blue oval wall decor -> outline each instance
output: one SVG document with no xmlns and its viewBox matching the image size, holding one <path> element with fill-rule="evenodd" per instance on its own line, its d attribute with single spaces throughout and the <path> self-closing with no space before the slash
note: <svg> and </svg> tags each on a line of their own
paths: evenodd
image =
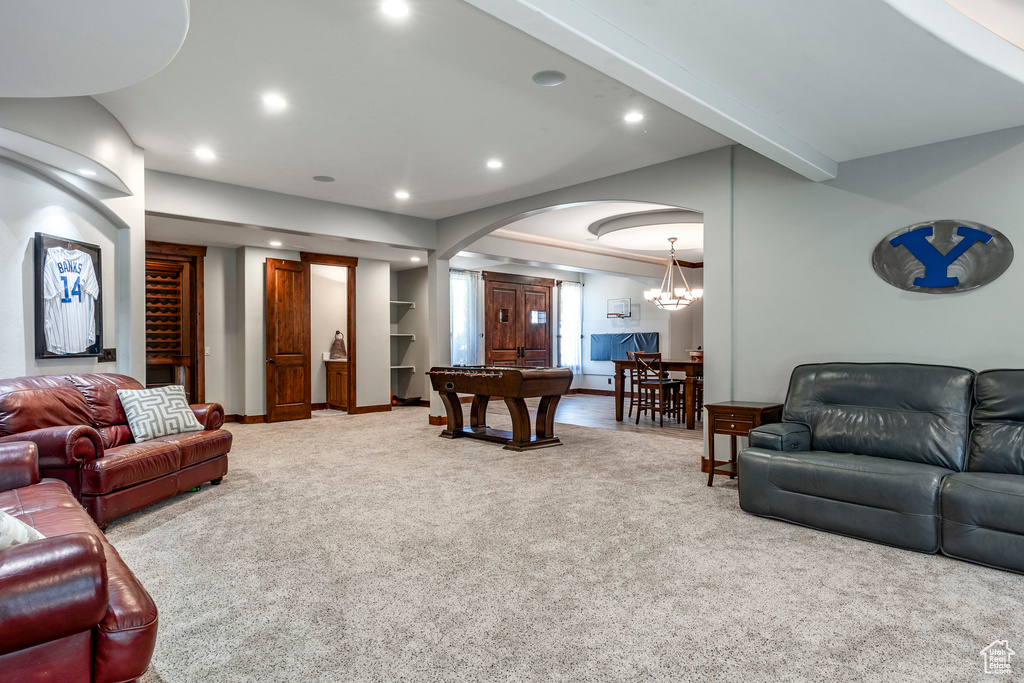
<svg viewBox="0 0 1024 683">
<path fill-rule="evenodd" d="M 1013 248 L 1007 237 L 997 230 L 976 222 L 946 219 L 915 224 L 895 231 L 879 242 L 872 255 L 872 265 L 877 275 L 889 284 L 904 290 L 933 293 L 959 292 L 980 287 L 996 279 L 1006 271 L 1013 259 Z"/>
</svg>

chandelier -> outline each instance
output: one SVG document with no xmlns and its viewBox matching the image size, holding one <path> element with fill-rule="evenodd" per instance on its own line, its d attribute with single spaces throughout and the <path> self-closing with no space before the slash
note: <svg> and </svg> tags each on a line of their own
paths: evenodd
<svg viewBox="0 0 1024 683">
<path fill-rule="evenodd" d="M 670 243 L 670 256 L 666 272 L 660 287 L 644 291 L 644 298 L 658 307 L 668 311 L 682 310 L 701 297 L 703 293 L 702 289 L 690 289 L 682 270 L 675 258 L 674 244 L 678 239 L 674 237 L 668 239 Z M 675 275 L 677 271 L 682 283 L 681 287 L 676 286 Z"/>
</svg>

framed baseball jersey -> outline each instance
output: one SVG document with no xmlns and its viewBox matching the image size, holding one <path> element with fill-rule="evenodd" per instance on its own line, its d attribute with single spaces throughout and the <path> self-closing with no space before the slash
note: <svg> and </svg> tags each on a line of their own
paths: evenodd
<svg viewBox="0 0 1024 683">
<path fill-rule="evenodd" d="M 36 320 L 36 358 L 99 356 L 102 354 L 102 315 L 100 247 L 36 232 L 35 238 Z"/>
</svg>

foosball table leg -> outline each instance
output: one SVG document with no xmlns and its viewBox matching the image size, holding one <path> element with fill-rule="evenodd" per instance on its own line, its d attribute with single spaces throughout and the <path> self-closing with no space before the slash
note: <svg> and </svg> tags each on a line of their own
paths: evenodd
<svg viewBox="0 0 1024 683">
<path fill-rule="evenodd" d="M 507 449 L 514 450 L 522 450 L 530 444 L 531 438 L 531 428 L 529 411 L 525 402 L 522 398 L 505 398 L 504 400 L 510 413 L 512 424 L 512 438 L 506 446 Z"/>
<path fill-rule="evenodd" d="M 442 431 L 441 436 L 449 438 L 453 438 L 457 435 L 461 435 L 463 427 L 463 416 L 461 404 L 459 400 L 458 394 L 451 392 L 439 392 L 440 397 L 445 408 L 447 417 L 446 429 Z"/>
<path fill-rule="evenodd" d="M 487 425 L 487 420 L 486 418 L 488 405 L 490 397 L 483 395 L 475 395 L 471 404 L 470 417 L 470 425 L 474 428 L 485 428 Z"/>
<path fill-rule="evenodd" d="M 554 420 L 558 403 L 560 402 L 561 395 L 543 396 L 539 404 L 537 416 L 536 431 L 537 438 L 554 437 Z"/>
</svg>

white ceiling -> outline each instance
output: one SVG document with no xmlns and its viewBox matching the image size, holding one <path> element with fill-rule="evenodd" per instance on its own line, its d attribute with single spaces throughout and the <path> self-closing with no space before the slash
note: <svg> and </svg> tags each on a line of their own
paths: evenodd
<svg viewBox="0 0 1024 683">
<path fill-rule="evenodd" d="M 440 218 L 722 146 L 730 141 L 459 0 L 412 0 L 412 14 L 401 22 L 382 15 L 377 1 L 300 0 L 221 0 L 193 4 L 189 36 L 175 60 L 164 71 L 137 85 L 97 97 L 146 151 L 147 168 L 429 218 Z M 273 116 L 262 111 L 261 93 L 279 91 L 291 104 L 285 112 Z M 568 75 L 565 84 L 550 89 L 531 82 L 533 72 L 554 68 Z M 196 159 L 192 149 L 199 144 L 212 146 L 220 158 L 209 164 Z M 625 124 L 623 114 L 637 108 L 647 117 L 641 124 Z M 497 157 L 506 164 L 499 172 L 486 169 L 485 161 Z M 401 187 L 413 196 L 403 203 L 392 196 Z M 335 183 L 315 183 L 313 175 L 335 176 Z"/>
<path fill-rule="evenodd" d="M 602 0 L 466 0 L 607 73 L 745 145 L 817 181 L 836 175 L 836 162 L 1024 124 L 1024 86 L 968 56 L 935 35 L 880 0 L 823 3 L 817 0 L 646 0 L 641 1 Z M 903 0 L 902 4 L 935 4 L 941 0 Z"/>
<path fill-rule="evenodd" d="M 11 1 L 0 4 L 0 97 L 45 97 L 91 95 L 125 87 L 142 80 L 163 69 L 174 57 L 185 38 L 189 22 L 188 0 L 105 0 L 101 2 L 85 2 L 78 0 Z"/>
<path fill-rule="evenodd" d="M 591 253 L 664 263 L 668 257 L 669 245 L 666 240 L 663 248 L 656 251 L 611 247 L 599 241 L 588 229 L 592 223 L 616 216 L 676 208 L 661 204 L 638 202 L 596 202 L 557 208 L 534 214 L 507 225 L 491 234 L 491 236 L 509 240 L 571 249 Z M 699 246 L 677 250 L 677 259 L 694 263 L 703 261 L 703 240 L 701 234 Z M 471 252 L 475 249 L 471 244 L 466 250 Z"/>
</svg>

